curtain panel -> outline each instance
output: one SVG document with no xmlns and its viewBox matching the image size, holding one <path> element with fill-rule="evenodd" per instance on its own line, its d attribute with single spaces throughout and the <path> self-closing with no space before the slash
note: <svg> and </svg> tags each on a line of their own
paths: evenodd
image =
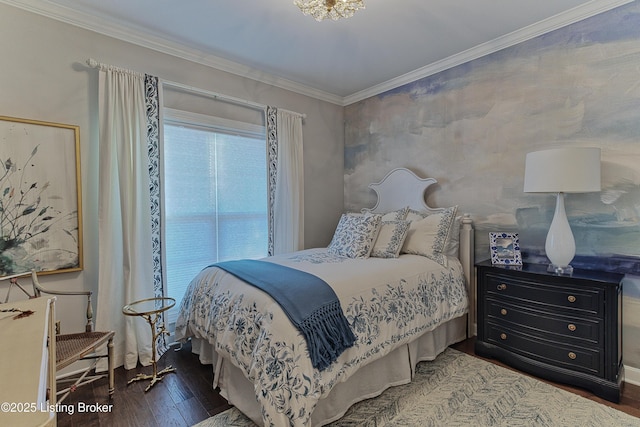
<svg viewBox="0 0 640 427">
<path fill-rule="evenodd" d="M 115 330 L 114 346 L 116 366 L 124 365 L 126 369 L 134 368 L 138 362 L 147 366 L 151 361 L 152 337 L 150 327 L 143 318 L 122 315 L 123 306 L 137 300 L 163 295 L 160 250 L 160 228 L 159 133 L 159 87 L 158 78 L 114 67 L 99 65 L 99 114 L 100 118 L 98 211 L 99 217 L 99 248 L 98 303 L 96 321 L 98 330 Z M 159 356 L 165 347 L 160 341 Z"/>
<path fill-rule="evenodd" d="M 304 249 L 304 182 L 302 117 L 298 114 L 269 106 L 266 109 L 268 158 L 269 236 L 269 255 L 281 254 Z"/>
</svg>

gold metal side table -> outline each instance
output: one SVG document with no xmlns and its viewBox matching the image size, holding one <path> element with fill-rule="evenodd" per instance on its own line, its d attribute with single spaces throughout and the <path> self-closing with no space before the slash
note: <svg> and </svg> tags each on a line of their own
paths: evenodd
<svg viewBox="0 0 640 427">
<path fill-rule="evenodd" d="M 175 298 L 165 297 L 155 297 L 136 301 L 124 306 L 122 310 L 123 314 L 130 316 L 139 316 L 145 319 L 151 327 L 152 333 L 152 359 L 153 375 L 139 373 L 133 378 L 128 381 L 128 384 L 138 381 L 147 379 L 151 380 L 149 384 L 145 389 L 146 392 L 159 381 L 163 379 L 164 375 L 177 370 L 170 365 L 158 372 L 156 357 L 157 357 L 156 344 L 157 338 L 161 335 L 167 333 L 164 323 L 158 325 L 157 323 L 161 314 L 173 307 L 176 303 Z"/>
</svg>

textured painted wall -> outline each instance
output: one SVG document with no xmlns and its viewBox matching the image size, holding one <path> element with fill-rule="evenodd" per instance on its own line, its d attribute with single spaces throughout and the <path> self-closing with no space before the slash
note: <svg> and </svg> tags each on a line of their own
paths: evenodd
<svg viewBox="0 0 640 427">
<path fill-rule="evenodd" d="M 574 265 L 623 271 L 628 274 L 625 283 L 625 363 L 640 367 L 640 234 L 640 3 L 634 2 L 492 54 L 346 107 L 345 178 L 345 208 L 350 211 L 373 205 L 376 197 L 366 184 L 380 180 L 393 167 L 407 167 L 422 176 L 435 177 L 439 184 L 426 198 L 431 206 L 459 205 L 460 211 L 471 213 L 476 225 L 477 260 L 488 258 L 488 231 L 518 232 L 525 260 L 545 263 L 544 243 L 555 205 L 554 195 L 523 193 L 524 158 L 527 152 L 560 146 L 589 146 L 602 148 L 602 192 L 568 195 L 565 205 L 576 240 L 577 256 Z"/>
</svg>

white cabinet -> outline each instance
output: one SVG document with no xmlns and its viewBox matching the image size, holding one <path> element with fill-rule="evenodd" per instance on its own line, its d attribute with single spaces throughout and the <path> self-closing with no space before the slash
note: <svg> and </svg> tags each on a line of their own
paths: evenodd
<svg viewBox="0 0 640 427">
<path fill-rule="evenodd" d="M 55 399 L 56 394 L 55 383 L 55 326 L 54 316 L 55 298 L 41 298 L 0 304 L 0 357 L 0 426 L 56 426 Z M 20 312 L 11 312 L 11 309 L 30 310 L 34 313 L 25 317 L 14 319 Z"/>
</svg>

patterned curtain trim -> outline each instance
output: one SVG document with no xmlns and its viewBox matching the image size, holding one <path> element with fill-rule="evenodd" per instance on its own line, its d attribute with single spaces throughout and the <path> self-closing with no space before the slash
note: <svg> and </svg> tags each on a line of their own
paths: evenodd
<svg viewBox="0 0 640 427">
<path fill-rule="evenodd" d="M 151 217 L 152 257 L 153 267 L 154 297 L 164 297 L 163 289 L 161 253 L 161 231 L 160 227 L 161 221 L 160 199 L 159 138 L 160 127 L 159 112 L 159 78 L 145 74 L 145 97 L 147 121 L 147 143 L 149 162 Z M 156 342 L 158 358 L 168 349 L 164 333 L 159 335 Z M 165 323 L 165 313 L 161 313 L 160 325 Z"/>
<path fill-rule="evenodd" d="M 268 164 L 267 166 L 268 172 L 268 256 L 274 255 L 274 212 L 276 188 L 277 170 L 278 139 L 277 132 L 277 108 L 269 106 L 267 106 L 266 111 L 267 141 Z"/>
</svg>

